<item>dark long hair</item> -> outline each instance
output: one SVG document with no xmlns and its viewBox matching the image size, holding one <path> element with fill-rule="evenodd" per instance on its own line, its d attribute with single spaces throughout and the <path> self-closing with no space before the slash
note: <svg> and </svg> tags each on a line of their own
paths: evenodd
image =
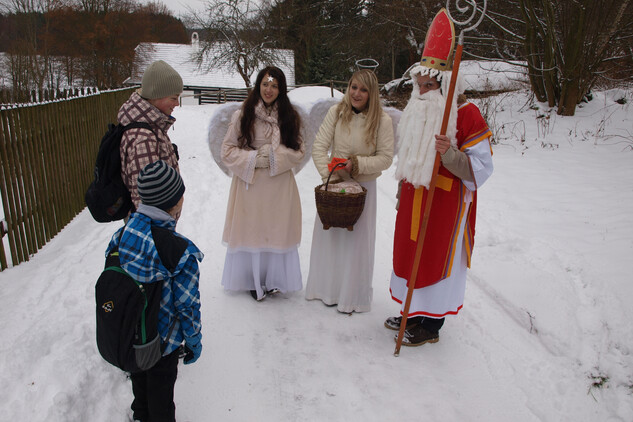
<svg viewBox="0 0 633 422">
<path fill-rule="evenodd" d="M 273 66 L 269 66 L 259 71 L 256 81 L 255 86 L 243 104 L 242 109 L 242 115 L 240 123 L 240 130 L 241 134 L 238 140 L 240 148 L 252 148 L 253 134 L 253 127 L 255 119 L 255 106 L 261 101 L 263 102 L 260 91 L 260 86 L 265 75 L 269 75 L 278 81 L 279 94 L 275 101 L 278 106 L 278 123 L 280 128 L 281 138 L 281 143 L 290 149 L 297 150 L 300 148 L 300 134 L 301 120 L 299 115 L 290 102 L 287 93 L 287 84 L 285 76 L 282 70 Z"/>
</svg>

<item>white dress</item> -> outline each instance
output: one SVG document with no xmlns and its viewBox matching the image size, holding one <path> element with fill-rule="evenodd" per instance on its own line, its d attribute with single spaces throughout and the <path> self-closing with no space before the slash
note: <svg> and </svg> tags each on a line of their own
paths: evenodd
<svg viewBox="0 0 633 422">
<path fill-rule="evenodd" d="M 315 220 L 310 261 L 310 266 L 306 289 L 306 300 L 319 299 L 327 305 L 337 305 L 338 310 L 345 313 L 370 311 L 373 294 L 372 282 L 373 278 L 376 226 L 376 180 L 359 183 L 368 190 L 363 212 L 351 232 L 344 228 L 331 228 L 325 231 L 318 215 Z"/>
<path fill-rule="evenodd" d="M 281 144 L 275 107 L 269 114 L 260 103 L 255 110 L 253 147 L 258 148 L 271 143 L 270 168 L 255 168 L 257 151 L 238 148 L 240 109 L 234 113 L 231 124 L 223 142 L 222 157 L 224 163 L 233 173 L 222 242 L 227 246 L 227 250 L 221 284 L 226 290 L 233 291 L 255 290 L 260 299 L 266 291 L 276 289 L 284 293 L 302 290 L 302 282 L 298 249 L 301 238 L 301 225 L 302 217 L 300 199 L 292 168 L 299 164 L 305 153 L 303 141 L 298 151 L 287 148 Z"/>
<path fill-rule="evenodd" d="M 313 147 L 312 156 L 318 171 L 324 181 L 329 174 L 327 167 L 331 157 L 351 159 L 359 172 L 353 178 L 368 190 L 363 211 L 352 232 L 342 228 L 331 228 L 325 231 L 317 214 L 313 233 L 309 273 L 306 285 L 306 300 L 320 299 L 327 305 L 337 305 L 338 311 L 346 313 L 370 311 L 373 294 L 373 279 L 376 227 L 376 178 L 391 165 L 393 157 L 393 128 L 391 119 L 384 111 L 373 142 L 367 142 L 365 129 L 366 117 L 363 113 L 353 115 L 349 124 L 345 124 L 339 117 L 336 104 L 328 112 L 317 134 Z M 345 172 L 341 171 L 339 175 L 346 179 Z"/>
</svg>

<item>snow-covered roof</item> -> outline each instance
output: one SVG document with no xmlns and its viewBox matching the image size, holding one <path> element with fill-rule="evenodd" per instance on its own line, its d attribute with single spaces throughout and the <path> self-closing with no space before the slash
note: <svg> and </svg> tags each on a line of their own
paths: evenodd
<svg viewBox="0 0 633 422">
<path fill-rule="evenodd" d="M 191 44 L 145 43 L 141 43 L 136 47 L 135 70 L 133 75 L 123 83 L 128 84 L 140 84 L 144 72 L 147 66 L 157 60 L 163 60 L 177 70 L 182 77 L 185 88 L 192 87 L 245 88 L 245 83 L 237 71 L 232 69 L 210 66 L 207 58 L 200 68 L 194 56 L 200 47 L 195 32 Z M 294 58 L 294 51 L 285 49 L 276 51 L 284 58 L 285 63 L 274 63 L 286 74 L 287 86 L 295 85 Z M 257 72 L 255 72 L 251 78 L 254 83 Z"/>
</svg>

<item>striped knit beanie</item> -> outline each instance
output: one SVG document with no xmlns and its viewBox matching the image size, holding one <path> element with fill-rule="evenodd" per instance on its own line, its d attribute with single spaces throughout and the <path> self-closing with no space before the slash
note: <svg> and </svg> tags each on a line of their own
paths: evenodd
<svg viewBox="0 0 633 422">
<path fill-rule="evenodd" d="M 141 85 L 140 96 L 146 99 L 156 99 L 163 98 L 175 95 L 180 95 L 183 91 L 183 81 L 178 72 L 165 61 L 160 60 L 152 63 L 144 72 Z"/>
<path fill-rule="evenodd" d="M 183 181 L 178 172 L 163 161 L 156 161 L 145 166 L 139 174 L 137 181 L 138 192 L 143 204 L 156 207 L 166 211 L 175 206 L 184 194 L 185 188 Z"/>
</svg>

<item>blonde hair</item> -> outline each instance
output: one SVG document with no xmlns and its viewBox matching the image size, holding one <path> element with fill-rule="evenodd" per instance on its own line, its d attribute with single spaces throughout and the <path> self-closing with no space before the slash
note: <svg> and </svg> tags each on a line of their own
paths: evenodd
<svg viewBox="0 0 633 422">
<path fill-rule="evenodd" d="M 343 123 L 349 125 L 354 112 L 352 108 L 350 96 L 350 87 L 354 81 L 365 86 L 368 90 L 369 94 L 367 106 L 363 113 L 366 113 L 366 142 L 370 145 L 375 144 L 376 135 L 382 114 L 382 107 L 380 103 L 379 90 L 377 77 L 373 71 L 366 69 L 362 69 L 355 72 L 349 80 L 346 92 L 342 100 L 339 104 L 337 110 L 337 115 L 342 118 Z"/>
</svg>

